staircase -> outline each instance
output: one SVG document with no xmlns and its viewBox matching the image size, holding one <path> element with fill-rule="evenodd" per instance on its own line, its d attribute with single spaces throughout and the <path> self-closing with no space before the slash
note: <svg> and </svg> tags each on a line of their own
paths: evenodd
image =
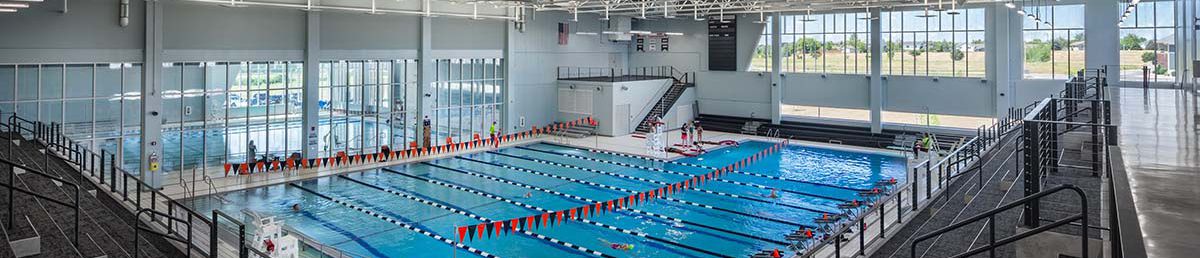
<svg viewBox="0 0 1200 258">
<path fill-rule="evenodd" d="M 680 72 L 671 67 L 671 74 L 672 84 L 658 101 L 654 105 L 641 122 L 637 125 L 636 131 L 642 133 L 650 133 L 653 129 L 653 122 L 655 118 L 660 118 L 666 115 L 685 91 L 689 87 L 695 86 L 694 77 L 694 73 Z"/>
<path fill-rule="evenodd" d="M 162 257 L 183 255 L 176 250 L 160 248 L 151 242 L 161 242 L 160 237 L 143 235 L 137 239 L 140 246 L 138 253 L 134 254 L 134 226 L 130 224 L 132 215 L 119 206 L 113 205 L 119 203 L 102 191 L 98 192 L 96 186 L 60 159 L 44 154 L 45 148 L 41 143 L 24 139 L 17 134 L 6 133 L 4 142 L 0 142 L 0 171 L 15 174 L 12 181 L 4 179 L 5 184 L 29 191 L 42 197 L 17 191 L 11 198 L 8 189 L 0 187 L 0 197 L 6 202 L 13 197 L 13 214 L 9 214 L 7 209 L 0 210 L 0 219 L 15 216 L 14 227 L 4 229 L 4 240 L 0 245 L 0 257 Z M 66 206 L 78 204 L 78 214 L 75 207 Z"/>
</svg>

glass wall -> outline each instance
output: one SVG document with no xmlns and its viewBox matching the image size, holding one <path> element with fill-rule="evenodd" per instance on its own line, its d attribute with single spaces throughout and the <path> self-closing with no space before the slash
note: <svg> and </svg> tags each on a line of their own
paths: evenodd
<svg viewBox="0 0 1200 258">
<path fill-rule="evenodd" d="M 476 133 L 482 138 L 487 138 L 491 123 L 502 124 L 500 111 L 503 106 L 501 87 L 504 83 L 504 58 L 486 58 L 484 59 L 440 59 L 435 61 L 436 76 L 433 87 L 432 105 L 433 109 L 429 113 L 433 129 L 431 142 L 436 145 L 443 144 L 448 136 L 457 142 L 471 139 Z M 497 125 L 498 130 L 503 129 Z"/>
<path fill-rule="evenodd" d="M 382 146 L 386 145 L 393 149 L 403 149 L 409 142 L 416 141 L 416 126 L 420 126 L 415 116 L 415 98 L 415 93 L 419 72 L 419 66 L 416 59 L 403 60 L 353 60 L 328 61 L 320 63 L 319 80 L 319 109 L 318 148 L 322 156 L 329 156 L 343 151 L 349 154 L 374 153 Z"/>
<path fill-rule="evenodd" d="M 870 74 L 869 57 L 870 52 L 869 13 L 834 13 L 832 14 L 821 14 L 789 15 L 782 16 L 781 48 L 782 68 L 784 72 L 809 73 Z"/>
<path fill-rule="evenodd" d="M 62 124 L 63 133 L 94 150 L 102 149 L 117 155 L 126 171 L 135 172 L 139 169 L 140 130 L 141 64 L 131 63 L 103 63 L 99 64 L 36 64 L 0 65 L 0 110 L 4 124 L 14 112 L 24 119 L 58 123 Z"/>
<path fill-rule="evenodd" d="M 985 15 L 982 8 L 968 8 L 964 9 L 941 11 L 928 10 L 894 11 L 881 12 L 881 22 L 883 47 L 882 74 L 889 75 L 939 76 L 948 77 L 985 77 Z"/>
<path fill-rule="evenodd" d="M 1178 26 L 1176 10 L 1177 1 L 1160 1 L 1145 0 L 1138 3 L 1125 21 L 1120 23 L 1120 78 L 1124 81 L 1142 81 L 1146 79 L 1153 82 L 1175 82 L 1178 70 L 1176 59 L 1176 37 L 1175 33 Z M 1149 76 L 1144 76 L 1143 67 L 1147 69 Z"/>
<path fill-rule="evenodd" d="M 226 162 L 239 163 L 248 161 L 249 144 L 254 143 L 257 158 L 274 157 L 285 159 L 288 154 L 300 152 L 302 144 L 303 62 L 271 61 L 267 62 L 184 62 L 163 64 L 162 91 L 163 118 L 162 133 L 162 171 L 179 171 L 202 167 L 217 167 Z"/>
<path fill-rule="evenodd" d="M 1085 50 L 1086 46 L 1083 25 L 1084 5 L 1080 4 L 1068 5 L 1038 6 L 1023 7 L 1026 12 L 1035 13 L 1043 19 L 1050 19 L 1052 26 L 1027 17 L 1023 19 L 1024 27 L 1024 78 L 1031 79 L 1066 79 L 1074 76 L 1075 72 L 1085 67 Z"/>
<path fill-rule="evenodd" d="M 765 17 L 765 20 L 760 38 L 757 43 L 748 71 L 771 71 L 772 46 L 771 48 L 772 41 L 771 39 L 773 34 L 771 29 L 773 17 Z"/>
</svg>

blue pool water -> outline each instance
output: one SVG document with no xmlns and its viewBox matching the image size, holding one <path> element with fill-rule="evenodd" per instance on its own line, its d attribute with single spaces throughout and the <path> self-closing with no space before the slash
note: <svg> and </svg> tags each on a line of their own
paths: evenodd
<svg viewBox="0 0 1200 258">
<path fill-rule="evenodd" d="M 216 209 L 250 220 L 243 210 L 274 217 L 319 241 L 348 252 L 367 257 L 420 257 L 477 256 L 472 253 L 315 195 L 310 190 L 457 241 L 455 227 L 482 223 L 476 219 L 408 198 L 418 198 L 488 219 L 505 220 L 539 214 L 539 209 L 558 210 L 589 204 L 582 200 L 601 201 L 627 196 L 627 191 L 639 192 L 662 187 L 652 182 L 678 182 L 710 170 L 703 168 L 615 155 L 550 144 L 534 144 L 420 163 L 416 163 L 224 193 L 225 202 L 212 198 L 197 197 L 195 208 L 200 211 Z M 700 188 L 716 192 L 743 196 L 738 198 L 688 190 L 672 196 L 681 202 L 659 199 L 634 207 L 635 211 L 617 211 L 592 218 L 594 224 L 572 221 L 553 228 L 532 230 L 538 234 L 617 257 L 710 257 L 717 254 L 739 257 L 774 248 L 785 250 L 784 236 L 802 225 L 811 225 L 821 212 L 837 213 L 839 200 L 857 199 L 854 189 L 870 188 L 877 180 L 893 177 L 903 181 L 906 166 L 904 157 L 791 145 L 742 170 L 817 184 L 736 174 L 721 177 L 734 182 L 786 189 L 777 200 L 764 197 L 770 190 L 713 180 Z M 579 257 L 592 255 L 535 237 L 515 233 L 497 238 L 464 241 L 466 245 L 502 257 Z M 721 167 L 771 146 L 769 142 L 748 141 L 739 146 L 724 148 L 678 162 Z M 604 241 L 635 244 L 635 249 L 627 251 L 611 249 Z M 401 193 L 407 197 L 376 189 L 367 184 Z M 292 212 L 291 205 L 300 204 L 302 212 Z M 704 208 L 687 203 L 709 205 L 719 209 Z M 595 224 L 639 233 L 630 234 Z M 597 171 L 619 174 L 628 178 L 606 175 Z M 521 202 L 527 207 L 503 201 Z"/>
</svg>

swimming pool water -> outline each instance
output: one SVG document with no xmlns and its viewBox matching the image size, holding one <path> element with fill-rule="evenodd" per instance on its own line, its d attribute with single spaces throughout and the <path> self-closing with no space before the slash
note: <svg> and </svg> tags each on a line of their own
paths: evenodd
<svg viewBox="0 0 1200 258">
<path fill-rule="evenodd" d="M 290 183 L 222 193 L 224 202 L 214 198 L 197 197 L 194 208 L 201 211 L 215 209 L 244 218 L 245 224 L 252 225 L 246 212 L 273 217 L 327 245 L 358 255 L 370 257 L 419 257 L 476 256 L 466 251 L 330 201 L 304 190 L 308 189 L 457 241 L 456 227 L 479 224 L 479 220 L 363 185 L 369 184 L 473 214 L 486 219 L 507 220 L 542 213 L 535 209 L 560 210 L 605 200 L 628 196 L 625 190 L 639 192 L 662 187 L 652 182 L 676 182 L 711 171 L 709 169 L 595 152 L 572 147 L 540 143 L 431 161 L 357 172 Z M 801 225 L 812 225 L 821 212 L 838 213 L 837 203 L 858 197 L 853 189 L 868 189 L 878 180 L 889 178 L 904 179 L 906 162 L 899 156 L 791 145 L 741 170 L 817 184 L 777 180 L 740 174 L 728 174 L 720 179 L 805 193 L 778 192 L 780 199 L 767 198 L 769 190 L 726 182 L 710 181 L 699 188 L 741 197 L 736 198 L 695 191 L 683 191 L 671 197 L 685 202 L 658 199 L 632 207 L 635 211 L 618 211 L 590 218 L 593 222 L 639 233 L 631 234 L 577 221 L 567 222 L 555 227 L 531 230 L 535 233 L 617 257 L 712 257 L 711 253 L 744 257 L 762 250 L 784 249 L 783 238 Z M 466 245 L 503 257 L 580 257 L 592 255 L 516 232 L 497 238 L 464 241 Z M 683 163 L 722 167 L 771 146 L 771 142 L 747 141 L 739 146 L 722 148 L 700 156 L 676 160 Z M 635 249 L 627 251 L 610 249 L 606 242 L 635 244 Z M 687 202 L 715 206 L 717 210 L 692 205 Z M 300 213 L 291 211 L 293 203 L 302 206 Z M 620 174 L 630 178 L 605 175 L 596 171 Z M 667 170 L 675 173 L 643 169 L 636 166 Z M 523 203 L 532 209 L 500 200 Z M 598 162 L 587 158 L 611 161 Z"/>
</svg>

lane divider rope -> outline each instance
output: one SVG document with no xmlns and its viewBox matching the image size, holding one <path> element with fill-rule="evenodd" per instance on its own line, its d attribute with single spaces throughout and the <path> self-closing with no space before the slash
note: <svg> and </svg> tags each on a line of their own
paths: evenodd
<svg viewBox="0 0 1200 258">
<path fill-rule="evenodd" d="M 769 221 L 792 226 L 804 228 L 817 228 L 817 227 L 805 224 L 784 220 L 766 217 L 757 215 L 723 208 L 665 196 L 659 194 L 658 197 L 671 201 L 698 207 L 730 213 L 752 218 Z M 462 157 L 456 157 L 456 158 L 510 169 L 524 172 L 573 182 L 583 184 L 629 193 L 638 193 L 629 189 L 622 188 L 571 178 L 544 173 L 510 165 L 483 161 Z"/>
<path fill-rule="evenodd" d="M 649 239 L 656 241 L 665 243 L 703 253 L 720 257 L 731 257 L 722 254 L 702 249 L 688 245 L 638 232 L 617 227 L 579 217 L 576 217 L 578 221 L 612 230 L 626 234 Z M 511 204 L 533 209 L 541 211 L 544 214 L 553 214 L 557 212 L 518 202 L 510 199 L 479 191 L 472 190 L 467 192 L 469 192 L 484 196 Z M 396 174 L 420 180 L 432 181 L 434 179 L 423 178 L 387 168 L 382 169 Z M 452 187 L 452 188 L 465 191 L 467 188 L 459 187 Z M 438 184 L 450 187 L 453 183 Z M 520 220 L 519 218 L 513 220 Z"/>
<path fill-rule="evenodd" d="M 494 151 L 488 151 L 487 153 L 535 162 L 543 164 L 568 168 L 617 177 L 632 180 L 655 184 L 662 186 L 670 185 L 670 183 L 660 181 L 652 179 L 648 179 L 583 167 L 538 159 L 524 156 L 513 155 Z M 714 191 L 698 188 L 693 184 L 685 187 L 685 188 L 705 193 L 732 198 L 752 201 L 762 203 L 777 205 L 790 208 L 804 210 L 817 213 L 821 213 L 833 215 L 841 215 L 837 212 L 825 211 L 801 206 L 783 203 L 779 203 L 741 195 Z"/>
<path fill-rule="evenodd" d="M 450 245 L 464 249 L 470 252 L 484 257 L 493 258 L 500 257 L 463 244 L 441 236 L 431 232 L 380 214 L 370 210 L 359 207 L 356 205 L 343 201 L 334 198 L 307 188 L 298 185 L 294 183 L 287 183 L 291 186 L 305 191 L 338 204 L 355 210 L 396 225 L 405 228 Z"/>
<path fill-rule="evenodd" d="M 497 223 L 495 222 L 508 223 L 506 222 L 493 220 L 464 210 L 428 200 L 404 193 L 351 178 L 344 175 L 338 175 L 342 178 L 371 188 L 389 193 L 407 199 L 445 210 L 487 223 Z M 535 238 L 564 246 L 570 249 L 597 256 L 604 257 L 615 257 L 594 250 L 550 237 L 529 231 L 523 228 L 519 229 L 515 228 L 510 228 L 510 230 L 516 230 L 521 233 Z M 500 224 L 504 227 L 509 225 Z"/>
<path fill-rule="evenodd" d="M 426 162 L 426 164 L 436 167 L 468 175 L 474 176 L 528 189 L 535 190 L 577 200 L 586 203 L 597 203 L 599 201 L 588 198 L 570 194 L 544 188 L 510 180 L 506 178 L 484 174 L 480 172 L 464 168 L 452 168 L 436 164 Z M 739 236 L 782 245 L 789 245 L 790 243 L 730 230 L 706 225 L 681 219 L 628 207 L 621 207 L 620 210 L 624 210 L 673 222 L 696 226 Z"/>
<path fill-rule="evenodd" d="M 696 176 L 691 174 L 640 165 L 611 161 L 576 155 L 551 151 L 530 148 L 522 146 L 517 146 L 516 148 L 545 153 L 549 154 L 553 154 L 580 159 L 596 162 L 623 166 L 641 169 L 684 176 Z M 833 200 L 843 202 L 850 202 L 850 200 L 840 198 L 809 193 L 787 189 L 776 188 L 758 184 L 717 178 L 716 181 L 751 187 L 768 190 L 772 189 L 804 196 Z"/>
<path fill-rule="evenodd" d="M 693 167 L 713 170 L 720 168 L 704 165 L 680 162 L 671 160 L 665 160 L 661 159 L 615 152 L 605 150 L 601 150 L 586 148 L 581 148 L 573 146 L 549 142 L 540 142 L 544 144 L 579 150 L 618 156 L 632 158 L 664 163 Z M 842 189 L 856 191 L 866 191 L 871 189 L 863 189 L 809 181 L 779 177 L 757 173 L 738 170 L 729 170 L 729 172 L 745 175 L 798 183 L 815 185 Z"/>
</svg>

